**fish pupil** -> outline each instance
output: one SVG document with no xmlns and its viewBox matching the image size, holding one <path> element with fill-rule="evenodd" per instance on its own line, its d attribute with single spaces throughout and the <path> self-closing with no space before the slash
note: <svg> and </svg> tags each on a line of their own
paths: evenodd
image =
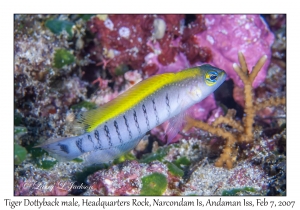
<svg viewBox="0 0 300 210">
<path fill-rule="evenodd" d="M 214 81 L 217 77 L 216 75 L 210 75 L 210 80 Z"/>
</svg>

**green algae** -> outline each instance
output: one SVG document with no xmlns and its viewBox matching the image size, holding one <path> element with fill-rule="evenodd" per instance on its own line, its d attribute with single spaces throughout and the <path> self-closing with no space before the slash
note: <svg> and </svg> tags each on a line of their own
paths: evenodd
<svg viewBox="0 0 300 210">
<path fill-rule="evenodd" d="M 114 72 L 116 75 L 117 76 L 123 75 L 128 71 L 130 70 L 128 66 L 124 64 L 122 64 L 116 67 Z"/>
<path fill-rule="evenodd" d="M 237 196 L 239 192 L 240 193 L 251 192 L 255 192 L 256 190 L 254 188 L 250 187 L 246 187 L 242 188 L 236 188 L 229 190 L 225 190 L 222 192 L 222 196 Z"/>
<path fill-rule="evenodd" d="M 40 162 L 38 162 L 37 166 L 40 168 L 45 169 L 47 170 L 52 168 L 58 161 L 44 160 Z"/>
<path fill-rule="evenodd" d="M 167 162 L 167 166 L 170 173 L 176 176 L 181 177 L 184 175 L 184 171 L 178 167 L 174 164 L 170 162 Z"/>
<path fill-rule="evenodd" d="M 21 136 L 27 133 L 27 128 L 23 126 L 14 126 L 14 132 L 15 138 L 17 136 Z"/>
<path fill-rule="evenodd" d="M 189 159 L 186 157 L 184 156 L 177 159 L 178 160 L 173 161 L 173 165 L 174 163 L 177 167 L 182 168 L 182 164 L 184 166 L 189 166 L 191 163 Z"/>
<path fill-rule="evenodd" d="M 95 15 L 96 14 L 79 14 L 79 16 L 82 20 L 87 21 L 91 19 L 91 17 Z"/>
<path fill-rule="evenodd" d="M 72 109 L 78 109 L 80 110 L 82 108 L 87 108 L 85 109 L 89 110 L 97 108 L 97 105 L 94 103 L 86 101 L 82 101 L 78 103 L 71 106 Z"/>
<path fill-rule="evenodd" d="M 123 162 L 127 160 L 136 160 L 136 158 L 133 154 L 129 152 L 130 153 L 126 153 L 117 158 L 113 161 L 113 164 L 118 164 Z"/>
<path fill-rule="evenodd" d="M 162 161 L 165 156 L 167 155 L 170 148 L 171 147 L 162 147 L 164 148 L 160 148 L 154 153 L 147 154 L 143 156 L 140 160 L 141 163 L 149 163 L 155 160 Z"/>
<path fill-rule="evenodd" d="M 148 195 L 146 196 L 153 195 L 151 196 L 158 195 L 162 195 L 165 191 L 167 187 L 167 183 L 168 184 L 166 176 L 160 173 L 155 172 L 150 175 L 146 176 L 142 178 L 142 187 L 140 195 L 144 196 Z"/>
<path fill-rule="evenodd" d="M 45 26 L 53 33 L 57 35 L 61 34 L 64 30 L 65 31 L 69 34 L 69 37 L 72 37 L 73 33 L 72 32 L 72 28 L 74 24 L 75 23 L 73 23 L 69 21 L 53 19 L 52 20 L 48 20 L 45 22 Z"/>
<path fill-rule="evenodd" d="M 49 153 L 41 148 L 37 147 L 37 148 L 32 144 L 31 144 L 25 148 L 29 151 L 27 152 L 31 154 L 31 157 L 33 161 L 37 166 L 37 167 L 48 170 L 49 169 L 53 167 L 58 161 L 44 160 L 41 161 L 41 159 Z"/>
<path fill-rule="evenodd" d="M 58 161 L 56 159 L 55 161 L 49 160 L 41 160 L 44 156 L 48 155 L 48 152 L 42 149 L 43 148 L 36 147 L 35 148 L 33 144 L 30 144 L 27 148 L 28 151 L 31 155 L 32 160 L 36 163 L 37 167 L 48 170 L 49 169 L 53 167 Z"/>
<path fill-rule="evenodd" d="M 28 151 L 31 155 L 31 158 L 34 160 L 38 160 L 45 155 L 49 155 L 47 154 L 49 153 L 41 148 L 37 148 L 39 147 L 35 148 L 32 143 L 31 145 L 30 145 L 26 147 Z"/>
<path fill-rule="evenodd" d="M 75 60 L 74 54 L 73 56 L 69 51 L 68 51 L 64 49 L 58 49 L 55 51 L 54 58 L 54 67 L 58 68 L 62 68 L 63 66 L 72 64 Z"/>
<path fill-rule="evenodd" d="M 22 122 L 22 118 L 21 114 L 20 114 L 16 112 L 15 111 L 14 118 L 14 126 L 20 126 L 21 122 Z"/>
<path fill-rule="evenodd" d="M 83 162 L 83 160 L 79 158 L 75 158 L 71 161 L 78 163 L 79 163 Z"/>
<path fill-rule="evenodd" d="M 17 144 L 14 144 L 14 164 L 17 165 L 21 164 L 26 158 L 27 154 L 27 150 L 23 147 Z"/>
</svg>

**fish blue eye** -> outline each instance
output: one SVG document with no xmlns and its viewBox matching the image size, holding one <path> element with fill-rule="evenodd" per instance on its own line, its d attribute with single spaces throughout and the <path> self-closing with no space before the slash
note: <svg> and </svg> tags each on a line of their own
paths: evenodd
<svg viewBox="0 0 300 210">
<path fill-rule="evenodd" d="M 215 75 L 210 75 L 210 80 L 215 81 L 216 81 L 217 76 Z"/>
<path fill-rule="evenodd" d="M 205 76 L 205 80 L 207 85 L 211 86 L 215 84 L 217 80 L 218 74 L 216 71 L 208 71 Z"/>
</svg>

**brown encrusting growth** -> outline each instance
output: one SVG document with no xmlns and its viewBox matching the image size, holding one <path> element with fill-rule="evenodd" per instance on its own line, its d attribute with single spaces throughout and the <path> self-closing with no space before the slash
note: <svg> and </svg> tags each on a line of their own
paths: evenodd
<svg viewBox="0 0 300 210">
<path fill-rule="evenodd" d="M 240 66 L 233 64 L 233 67 L 243 82 L 244 84 L 244 93 L 245 97 L 244 116 L 241 123 L 234 119 L 236 112 L 235 110 L 228 110 L 226 116 L 222 116 L 215 120 L 215 121 L 212 125 L 187 117 L 187 123 L 184 130 L 188 130 L 192 127 L 196 127 L 209 132 L 210 133 L 221 137 L 226 139 L 226 143 L 222 152 L 222 153 L 215 163 L 216 166 L 219 167 L 225 166 L 229 169 L 233 168 L 235 162 L 237 157 L 237 147 L 236 143 L 251 143 L 254 141 L 253 130 L 254 118 L 257 112 L 262 109 L 271 106 L 285 105 L 286 101 L 286 97 L 272 97 L 265 100 L 261 102 L 254 102 L 253 95 L 253 91 L 252 84 L 255 78 L 267 59 L 266 55 L 261 57 L 254 67 L 250 74 L 246 64 L 245 58 L 241 52 L 238 55 Z M 233 130 L 228 131 L 221 127 L 218 126 L 222 124 L 225 124 L 232 127 Z"/>
</svg>

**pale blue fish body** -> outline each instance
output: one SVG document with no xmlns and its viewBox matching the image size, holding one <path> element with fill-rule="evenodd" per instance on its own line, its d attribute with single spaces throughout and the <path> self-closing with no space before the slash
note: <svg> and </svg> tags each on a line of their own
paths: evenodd
<svg viewBox="0 0 300 210">
<path fill-rule="evenodd" d="M 170 73 L 158 75 L 143 81 L 119 96 L 115 101 L 109 102 L 104 106 L 83 116 L 80 121 L 85 128 L 87 132 L 79 136 L 47 141 L 41 147 L 58 157 L 66 160 L 70 160 L 79 157 L 83 158 L 86 164 L 99 163 L 104 163 L 109 161 L 134 148 L 146 132 L 183 112 L 190 107 L 204 99 L 223 83 L 226 77 L 226 73 L 222 70 L 207 64 L 201 66 L 175 73 Z"/>
</svg>

